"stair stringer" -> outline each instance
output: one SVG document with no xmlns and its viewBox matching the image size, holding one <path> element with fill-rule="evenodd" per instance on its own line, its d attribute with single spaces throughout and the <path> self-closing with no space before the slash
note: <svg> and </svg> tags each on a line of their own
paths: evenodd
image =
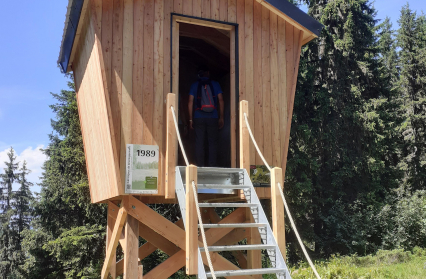
<svg viewBox="0 0 426 279">
<path fill-rule="evenodd" d="M 257 208 L 251 208 L 252 214 L 254 219 L 256 223 L 263 223 L 267 224 L 265 233 L 265 228 L 261 227 L 258 228 L 260 234 L 262 239 L 263 244 L 268 244 L 276 246 L 276 249 L 268 249 L 267 251 L 269 258 L 271 262 L 275 268 L 282 268 L 286 270 L 283 277 L 282 274 L 276 274 L 277 278 L 291 279 L 286 263 L 274 237 L 273 232 L 261 204 L 247 171 L 243 168 L 243 176 L 240 180 L 240 185 L 248 185 L 252 186 L 248 189 L 244 190 L 245 197 L 248 203 L 258 204 Z"/>
<path fill-rule="evenodd" d="M 184 226 L 186 225 L 186 193 L 185 189 L 179 168 L 180 167 L 176 167 L 176 194 L 178 201 Z M 198 247 L 198 271 L 197 278 L 200 279 L 205 279 L 207 278 L 204 267 L 201 255 L 200 249 Z"/>
</svg>

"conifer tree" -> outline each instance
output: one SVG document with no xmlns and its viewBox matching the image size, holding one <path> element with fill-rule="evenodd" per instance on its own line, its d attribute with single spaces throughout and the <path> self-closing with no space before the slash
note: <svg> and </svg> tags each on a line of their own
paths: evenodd
<svg viewBox="0 0 426 279">
<path fill-rule="evenodd" d="M 384 198 L 388 188 L 396 187 L 395 177 L 390 176 L 387 166 L 389 150 L 395 147 L 386 145 L 391 119 L 385 107 L 386 100 L 390 98 L 390 88 L 383 88 L 385 78 L 380 66 L 384 63 L 379 58 L 380 48 L 377 43 L 375 11 L 369 0 L 305 0 L 309 7 L 309 14 L 324 24 L 325 28 L 319 38 L 303 49 L 300 67 L 291 134 L 287 176 L 287 194 L 292 201 L 293 211 L 299 212 L 298 225 L 305 228 L 303 237 L 315 244 L 313 253 L 326 256 L 336 252 L 365 254 L 375 249 L 374 245 L 381 242 L 371 236 L 372 214 L 371 207 L 379 207 Z M 291 233 L 288 237 L 290 243 L 293 238 Z"/>
<path fill-rule="evenodd" d="M 400 28 L 397 35 L 398 39 L 401 73 L 399 87 L 401 91 L 404 104 L 405 121 L 401 127 L 401 131 L 404 136 L 405 144 L 402 150 L 402 155 L 404 159 L 400 166 L 406 171 L 405 184 L 415 190 L 425 189 L 426 183 L 426 18 L 423 14 L 419 16 L 411 10 L 408 4 L 401 9 L 401 15 L 399 20 Z"/>
<path fill-rule="evenodd" d="M 21 247 L 22 239 L 23 238 L 21 233 L 26 229 L 30 229 L 30 224 L 32 212 L 32 204 L 34 200 L 30 187 L 34 184 L 27 180 L 27 177 L 30 172 L 27 168 L 27 164 L 25 160 L 22 166 L 19 170 L 19 172 L 17 175 L 17 182 L 19 182 L 20 187 L 13 195 L 12 209 L 13 215 L 10 223 L 14 233 L 13 244 L 13 265 L 15 270 L 14 273 L 19 273 L 19 266 L 23 264 L 25 259 L 25 254 Z"/>
<path fill-rule="evenodd" d="M 44 151 L 48 158 L 44 164 L 41 185 L 40 199 L 34 207 L 36 217 L 31 224 L 32 230 L 24 230 L 23 248 L 29 255 L 22 270 L 27 270 L 32 278 L 54 279 L 59 278 L 94 278 L 98 276 L 103 263 L 105 247 L 105 219 L 106 209 L 104 205 L 91 204 L 82 138 L 80 127 L 76 97 L 73 84 L 69 82 L 70 90 L 63 90 L 58 94 L 51 94 L 58 102 L 50 106 L 56 116 L 52 123 L 53 132 L 50 136 L 50 143 Z"/>
<path fill-rule="evenodd" d="M 11 205 L 12 205 L 12 198 L 13 194 L 12 189 L 13 183 L 18 179 L 17 174 L 18 164 L 16 161 L 15 153 L 12 146 L 7 154 L 9 160 L 5 162 L 6 166 L 4 173 L 0 174 L 0 225 L 1 223 L 0 232 L 0 278 L 8 278 L 10 275 L 12 270 L 13 252 L 13 239 L 14 235 L 12 227 L 10 223 L 13 213 Z"/>
</svg>

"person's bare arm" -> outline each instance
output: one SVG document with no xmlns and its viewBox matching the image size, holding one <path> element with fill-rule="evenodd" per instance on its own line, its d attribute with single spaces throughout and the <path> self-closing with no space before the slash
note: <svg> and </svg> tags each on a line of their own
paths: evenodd
<svg viewBox="0 0 426 279">
<path fill-rule="evenodd" d="M 219 106 L 219 120 L 218 125 L 219 123 L 219 129 L 223 128 L 224 124 L 224 105 L 223 94 L 221 93 L 222 94 L 218 94 Z"/>
<path fill-rule="evenodd" d="M 190 129 L 193 129 L 193 106 L 194 96 L 190 95 L 189 97 L 188 106 L 189 119 L 189 123 Z"/>
</svg>

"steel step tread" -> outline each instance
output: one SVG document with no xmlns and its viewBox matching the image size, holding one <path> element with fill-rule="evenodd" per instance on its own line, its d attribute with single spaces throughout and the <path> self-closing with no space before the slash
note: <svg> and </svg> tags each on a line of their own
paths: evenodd
<svg viewBox="0 0 426 279">
<path fill-rule="evenodd" d="M 203 224 L 204 229 L 209 228 L 246 228 L 261 227 L 265 227 L 268 225 L 265 223 L 225 223 L 221 224 Z M 199 223 L 198 226 L 199 227 L 200 227 Z"/>
<path fill-rule="evenodd" d="M 255 245 L 238 245 L 218 246 L 208 246 L 208 250 L 212 252 L 225 251 L 236 251 L 255 250 L 275 249 L 276 249 L 276 245 L 257 244 Z M 200 252 L 205 252 L 205 251 L 204 247 L 200 247 Z"/>
<path fill-rule="evenodd" d="M 199 207 L 201 208 L 201 207 L 205 208 L 206 207 L 254 207 L 258 206 L 258 204 L 252 203 L 199 203 Z"/>
<path fill-rule="evenodd" d="M 250 185 L 234 185 L 216 184 L 198 184 L 196 185 L 198 189 L 247 189 L 253 187 Z M 186 184 L 185 185 L 186 187 Z"/>
<path fill-rule="evenodd" d="M 238 276 L 249 275 L 270 274 L 279 273 L 283 273 L 287 270 L 286 269 L 280 268 L 263 268 L 259 269 L 250 269 L 232 270 L 216 271 L 214 272 L 216 276 L 217 277 Z M 207 279 L 208 278 L 212 278 L 212 276 L 211 272 L 206 272 Z"/>
</svg>

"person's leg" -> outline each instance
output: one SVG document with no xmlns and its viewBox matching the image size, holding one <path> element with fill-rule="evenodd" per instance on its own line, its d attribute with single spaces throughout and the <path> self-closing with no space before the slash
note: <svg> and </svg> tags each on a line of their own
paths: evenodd
<svg viewBox="0 0 426 279">
<path fill-rule="evenodd" d="M 218 119 L 216 118 L 209 118 L 206 124 L 207 128 L 206 127 L 209 146 L 209 166 L 212 167 L 217 167 L 217 159 L 219 135 L 218 123 Z"/>
<path fill-rule="evenodd" d="M 204 145 L 206 130 L 206 126 L 204 123 L 204 119 L 200 118 L 194 118 L 193 121 L 193 126 L 195 133 L 195 156 L 196 164 L 199 168 L 204 166 L 205 151 Z"/>
</svg>

